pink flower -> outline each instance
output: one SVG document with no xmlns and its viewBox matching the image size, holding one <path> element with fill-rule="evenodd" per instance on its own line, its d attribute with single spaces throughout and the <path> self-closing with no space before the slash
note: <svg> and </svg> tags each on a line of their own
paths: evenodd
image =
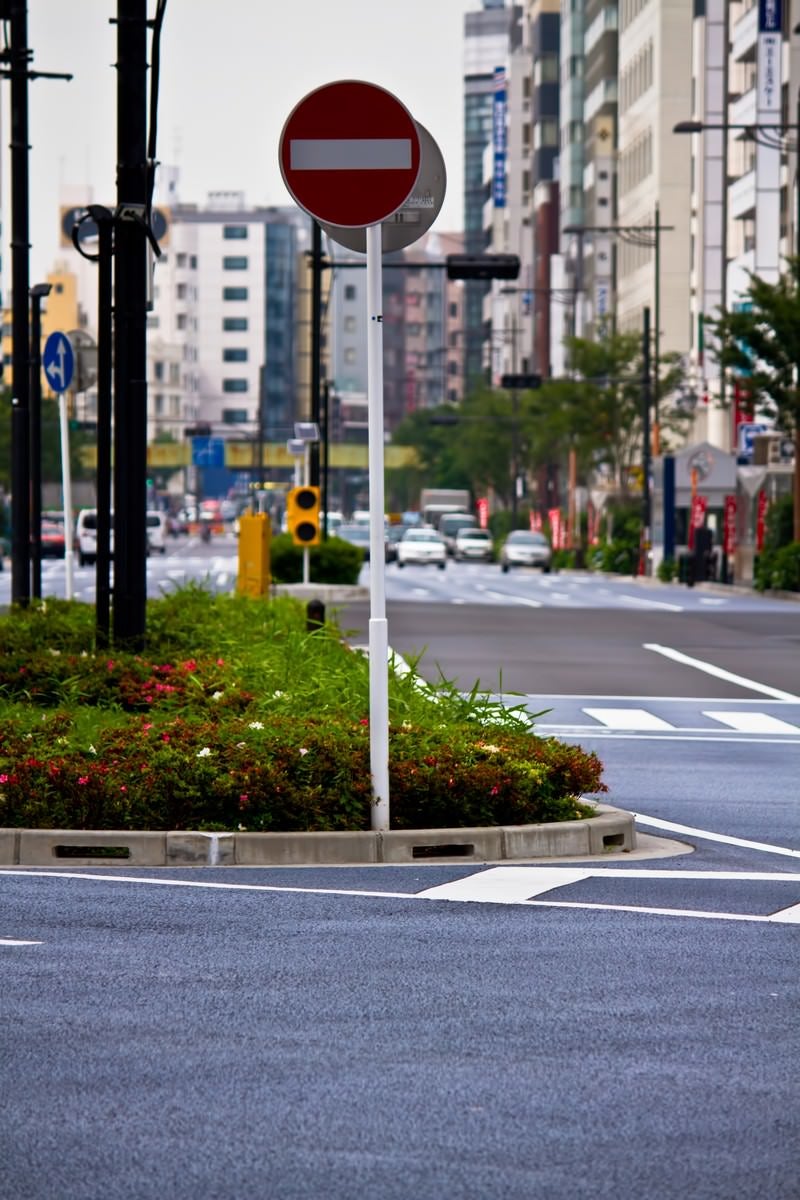
<svg viewBox="0 0 800 1200">
<path fill-rule="evenodd" d="M 367 726 L 369 723 L 368 718 L 361 718 L 359 722 L 359 724 L 363 726 Z"/>
<path fill-rule="evenodd" d="M 168 743 L 170 740 L 170 735 L 163 733 L 161 736 L 161 740 Z"/>
<path fill-rule="evenodd" d="M 142 727 L 143 731 L 145 732 L 152 728 L 153 727 L 152 723 L 144 723 Z"/>
<path fill-rule="evenodd" d="M 494 785 L 490 790 L 490 795 L 494 796 L 498 795 L 500 790 L 498 786 Z"/>
<path fill-rule="evenodd" d="M 224 665 L 224 659 L 220 658 L 219 657 L 216 661 L 216 665 L 220 667 Z"/>
<path fill-rule="evenodd" d="M 122 785 L 121 784 L 120 789 L 122 792 L 126 792 L 128 790 L 127 789 L 126 785 Z"/>
<path fill-rule="evenodd" d="M 79 776 L 78 779 L 78 784 L 83 785 L 87 784 L 89 781 L 89 776 Z"/>
<path fill-rule="evenodd" d="M 9 778 L 7 774 L 0 774 L 0 784 L 2 784 L 7 783 Z"/>
</svg>

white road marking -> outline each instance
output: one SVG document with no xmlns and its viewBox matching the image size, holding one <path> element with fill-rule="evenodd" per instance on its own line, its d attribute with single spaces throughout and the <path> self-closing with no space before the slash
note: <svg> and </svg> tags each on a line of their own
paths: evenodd
<svg viewBox="0 0 800 1200">
<path fill-rule="evenodd" d="M 537 608 L 543 607 L 543 602 L 538 601 L 524 597 L 517 596 L 512 594 L 504 593 L 488 589 L 483 589 L 486 595 L 492 598 Z"/>
<path fill-rule="evenodd" d="M 461 879 L 417 893 L 230 883 L 215 881 L 166 879 L 144 877 L 0 868 L 0 875 L 57 878 L 181 888 L 205 888 L 211 890 L 339 896 L 495 904 L 583 910 L 628 912 L 638 914 L 759 923 L 800 924 L 800 905 L 793 905 L 770 914 L 753 914 L 576 901 L 542 900 L 530 898 L 591 878 L 649 878 L 711 881 L 728 880 L 755 882 L 788 882 L 800 887 L 800 874 L 753 872 L 676 871 L 602 868 L 583 870 L 579 869 L 502 866 L 487 869 Z"/>
<path fill-rule="evenodd" d="M 42 945 L 41 941 L 24 940 L 7 938 L 0 938 L 0 946 L 4 945 L 11 946 L 25 946 Z"/>
<path fill-rule="evenodd" d="M 665 609 L 671 611 L 681 612 L 685 611 L 684 606 L 637 597 L 622 593 L 618 595 L 620 599 L 628 603 L 640 605 L 644 607 Z"/>
<path fill-rule="evenodd" d="M 678 833 L 744 848 L 786 856 L 800 858 L 800 850 L 752 841 L 667 821 L 637 813 L 633 813 L 636 823 L 674 833 Z"/>
<path fill-rule="evenodd" d="M 702 605 L 713 606 L 720 606 L 729 604 L 729 600 L 725 598 L 718 598 L 700 597 L 698 602 Z"/>
<path fill-rule="evenodd" d="M 771 715 L 758 712 L 735 712 L 713 711 L 704 710 L 703 715 L 727 725 L 740 732 L 755 733 L 787 734 L 800 735 L 800 727 L 779 719 Z"/>
<path fill-rule="evenodd" d="M 655 652 L 673 660 L 695 668 L 706 673 L 779 700 L 800 702 L 799 696 L 772 687 L 722 669 L 704 661 L 692 657 L 666 646 L 652 643 L 645 643 L 642 648 Z"/>
<path fill-rule="evenodd" d="M 640 731 L 651 731 L 655 730 L 674 731 L 675 727 L 657 716 L 641 708 L 583 708 L 582 711 L 608 728 L 614 729 Z"/>
</svg>

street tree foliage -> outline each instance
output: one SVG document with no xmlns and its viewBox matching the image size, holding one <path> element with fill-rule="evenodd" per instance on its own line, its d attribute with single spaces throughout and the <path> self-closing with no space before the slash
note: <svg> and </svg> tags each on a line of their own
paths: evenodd
<svg viewBox="0 0 800 1200">
<path fill-rule="evenodd" d="M 43 398 L 41 432 L 42 456 L 41 478 L 43 483 L 61 482 L 61 462 L 60 433 L 58 401 Z M 11 489 L 12 437 L 12 407 L 10 390 L 6 388 L 0 391 L 0 487 L 8 494 Z M 86 471 L 80 459 L 81 448 L 91 440 L 85 432 L 75 430 L 70 437 L 70 455 L 73 478 L 86 478 Z"/>
<path fill-rule="evenodd" d="M 597 472 L 606 477 L 623 500 L 638 486 L 636 470 L 642 463 L 643 359 L 639 334 L 608 334 L 593 341 L 578 338 L 568 339 L 572 378 L 545 380 L 540 389 L 512 391 L 481 385 L 470 393 L 456 410 L 450 407 L 413 413 L 396 431 L 395 441 L 415 446 L 420 459 L 420 486 L 468 486 L 476 496 L 492 490 L 505 508 L 512 508 L 515 468 L 530 473 L 554 464 L 565 470 L 571 450 L 575 453 L 578 481 L 588 485 Z M 692 416 L 669 402 L 669 397 L 683 381 L 675 354 L 662 357 L 660 421 L 665 449 L 684 432 Z"/>
<path fill-rule="evenodd" d="M 746 294 L 747 311 L 722 312 L 715 318 L 705 317 L 705 326 L 714 334 L 717 345 L 711 348 L 711 354 L 722 367 L 742 376 L 754 403 L 756 412 L 774 420 L 776 428 L 795 440 L 795 463 L 800 465 L 800 257 L 791 257 L 776 283 L 770 283 L 751 273 Z M 794 539 L 800 542 L 800 471 L 795 469 Z"/>
</svg>

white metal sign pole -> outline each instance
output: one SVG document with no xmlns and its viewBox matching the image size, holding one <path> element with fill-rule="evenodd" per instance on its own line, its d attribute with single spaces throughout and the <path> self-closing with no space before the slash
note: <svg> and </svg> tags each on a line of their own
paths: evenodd
<svg viewBox="0 0 800 1200">
<path fill-rule="evenodd" d="M 66 392 L 61 391 L 59 395 L 59 409 L 61 456 L 65 546 L 65 598 L 70 601 L 73 597 L 73 536 L 71 478 L 69 443 L 69 435 Z"/>
<path fill-rule="evenodd" d="M 371 829 L 389 830 L 388 633 L 385 611 L 384 472 L 382 275 L 381 225 L 377 224 L 366 228 L 368 335 L 367 351 L 368 399 L 368 443 L 370 530 L 370 609 L 369 632 L 370 734 L 370 755 L 372 791 Z"/>
</svg>

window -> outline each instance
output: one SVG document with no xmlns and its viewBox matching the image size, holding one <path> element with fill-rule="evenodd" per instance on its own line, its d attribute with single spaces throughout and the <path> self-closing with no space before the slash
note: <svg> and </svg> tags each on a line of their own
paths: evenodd
<svg viewBox="0 0 800 1200">
<path fill-rule="evenodd" d="M 356 350 L 352 346 L 344 349 L 344 361 L 348 364 L 354 364 L 357 359 Z"/>
<path fill-rule="evenodd" d="M 357 330 L 357 321 L 355 316 L 346 316 L 344 319 L 344 332 L 349 333 L 355 333 Z"/>
<path fill-rule="evenodd" d="M 222 419 L 224 424 L 231 424 L 246 423 L 248 419 L 248 414 L 246 409 L 233 409 L 227 408 L 222 410 Z"/>
<path fill-rule="evenodd" d="M 224 393 L 243 393 L 248 391 L 248 380 L 240 378 L 228 378 L 223 380 L 223 385 L 222 389 Z"/>
<path fill-rule="evenodd" d="M 176 326 L 178 330 L 185 331 L 187 328 L 187 318 L 186 314 L 182 313 L 176 316 Z"/>
<path fill-rule="evenodd" d="M 231 331 L 240 332 L 247 331 L 248 327 L 248 318 L 242 317 L 225 317 L 222 325 L 223 331 Z"/>
<path fill-rule="evenodd" d="M 248 350 L 245 348 L 223 348 L 223 361 L 230 362 L 244 362 L 248 361 Z"/>
<path fill-rule="evenodd" d="M 178 283 L 176 289 L 176 298 L 179 300 L 185 300 L 187 296 L 187 285 L 184 283 Z"/>
<path fill-rule="evenodd" d="M 223 269 L 228 270 L 246 270 L 248 266 L 248 260 L 246 256 L 225 256 L 223 259 Z"/>
<path fill-rule="evenodd" d="M 181 268 L 185 268 L 187 265 L 187 255 L 184 253 L 178 253 L 176 256 L 176 267 Z"/>
<path fill-rule="evenodd" d="M 180 383 L 180 364 L 176 362 L 172 362 L 169 366 L 169 382 L 172 384 L 176 384 Z"/>
<path fill-rule="evenodd" d="M 355 285 L 345 285 L 344 292 L 344 300 L 355 300 L 357 297 L 357 291 Z"/>
<path fill-rule="evenodd" d="M 190 269 L 196 270 L 198 265 L 198 260 L 196 255 L 190 255 Z"/>
<path fill-rule="evenodd" d="M 223 290 L 223 300 L 228 301 L 246 301 L 248 298 L 248 289 L 245 287 L 225 287 Z"/>
<path fill-rule="evenodd" d="M 154 378 L 159 381 L 164 380 L 164 365 L 163 361 L 156 360 L 154 363 Z"/>
<path fill-rule="evenodd" d="M 243 240 L 248 238 L 248 229 L 246 225 L 227 225 L 223 227 L 223 238 L 227 240 Z"/>
</svg>

